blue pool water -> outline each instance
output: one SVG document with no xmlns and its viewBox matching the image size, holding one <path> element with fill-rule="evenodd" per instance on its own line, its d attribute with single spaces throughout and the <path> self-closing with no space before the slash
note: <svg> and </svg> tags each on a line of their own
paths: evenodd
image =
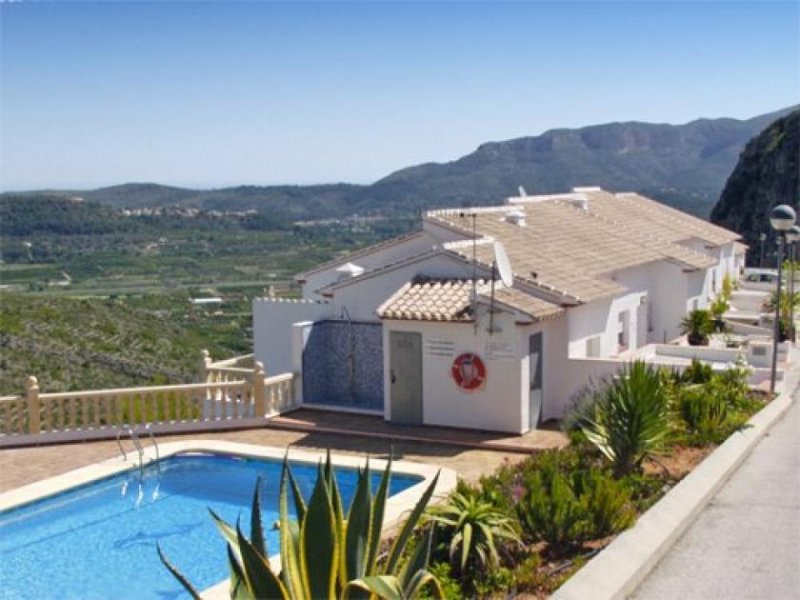
<svg viewBox="0 0 800 600">
<path fill-rule="evenodd" d="M 256 478 L 261 477 L 262 515 L 270 554 L 279 553 L 278 533 L 269 529 L 278 518 L 278 493 L 282 462 L 215 454 L 188 454 L 169 457 L 147 467 L 142 481 L 137 471 L 118 474 L 15 509 L 0 512 L 0 598 L 10 599 L 183 598 L 186 594 L 158 560 L 156 542 L 200 591 L 229 576 L 224 542 L 207 510 L 211 508 L 232 524 L 241 516 L 244 532 L 249 533 L 250 509 Z M 317 476 L 317 467 L 295 463 L 291 469 L 307 499 L 310 495 Z M 335 470 L 346 509 L 349 505 L 356 484 L 357 472 L 347 469 Z M 393 475 L 389 495 L 396 494 L 421 480 L 416 476 Z M 381 473 L 372 473 L 373 490 L 377 489 Z"/>
</svg>

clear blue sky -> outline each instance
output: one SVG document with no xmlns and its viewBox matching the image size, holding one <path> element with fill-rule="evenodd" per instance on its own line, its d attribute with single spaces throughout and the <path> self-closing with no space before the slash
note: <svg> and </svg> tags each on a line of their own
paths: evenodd
<svg viewBox="0 0 800 600">
<path fill-rule="evenodd" d="M 797 1 L 561 2 L 472 3 L 235 3 L 0 3 L 2 26 L 0 133 L 1 189 L 90 187 L 138 180 L 201 187 L 242 184 L 370 182 L 411 163 L 454 160 L 483 142 L 537 134 L 549 129 L 624 120 L 682 123 L 698 117 L 749 117 L 800 102 L 800 5 Z"/>
</svg>

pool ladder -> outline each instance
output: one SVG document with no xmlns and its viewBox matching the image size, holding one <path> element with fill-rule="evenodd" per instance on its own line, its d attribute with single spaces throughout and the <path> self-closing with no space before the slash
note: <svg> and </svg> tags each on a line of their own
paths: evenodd
<svg viewBox="0 0 800 600">
<path fill-rule="evenodd" d="M 127 434 L 132 441 L 138 453 L 140 478 L 143 476 L 144 463 L 144 459 L 143 455 L 144 451 L 139 437 L 133 428 L 129 426 L 123 426 L 118 429 L 116 440 L 124 461 L 127 461 L 127 455 L 121 441 L 123 434 Z M 160 453 L 158 444 L 152 430 L 150 422 L 145 425 L 145 430 L 148 435 L 155 450 L 156 458 L 156 465 L 160 473 Z"/>
</svg>

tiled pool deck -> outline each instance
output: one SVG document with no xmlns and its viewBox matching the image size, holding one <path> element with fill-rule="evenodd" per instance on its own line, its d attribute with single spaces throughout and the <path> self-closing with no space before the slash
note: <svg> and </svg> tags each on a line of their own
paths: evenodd
<svg viewBox="0 0 800 600">
<path fill-rule="evenodd" d="M 481 475 L 491 473 L 504 462 L 521 460 L 527 453 L 566 445 L 567 439 L 561 432 L 545 429 L 518 436 L 435 427 L 406 426 L 390 424 L 377 417 L 308 410 L 298 410 L 271 421 L 268 427 L 248 430 L 159 436 L 159 442 L 194 440 L 219 440 L 280 447 L 290 446 L 311 449 L 330 449 L 337 453 L 367 455 L 384 458 L 391 452 L 394 458 L 437 465 L 455 470 L 461 477 L 469 481 L 476 481 Z M 119 455 L 117 442 L 110 440 L 0 450 L 0 493 Z M 142 440 L 146 447 L 150 442 Z"/>
</svg>

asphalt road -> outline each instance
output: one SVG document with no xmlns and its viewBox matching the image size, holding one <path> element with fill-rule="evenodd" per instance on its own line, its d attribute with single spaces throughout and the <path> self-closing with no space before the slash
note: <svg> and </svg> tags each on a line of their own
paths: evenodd
<svg viewBox="0 0 800 600">
<path fill-rule="evenodd" d="M 745 462 L 734 474 L 695 522 L 632 596 L 637 600 L 690 600 L 721 599 L 800 600 L 800 399 L 800 392 L 796 391 L 793 405 L 783 418 L 759 443 Z"/>
</svg>

